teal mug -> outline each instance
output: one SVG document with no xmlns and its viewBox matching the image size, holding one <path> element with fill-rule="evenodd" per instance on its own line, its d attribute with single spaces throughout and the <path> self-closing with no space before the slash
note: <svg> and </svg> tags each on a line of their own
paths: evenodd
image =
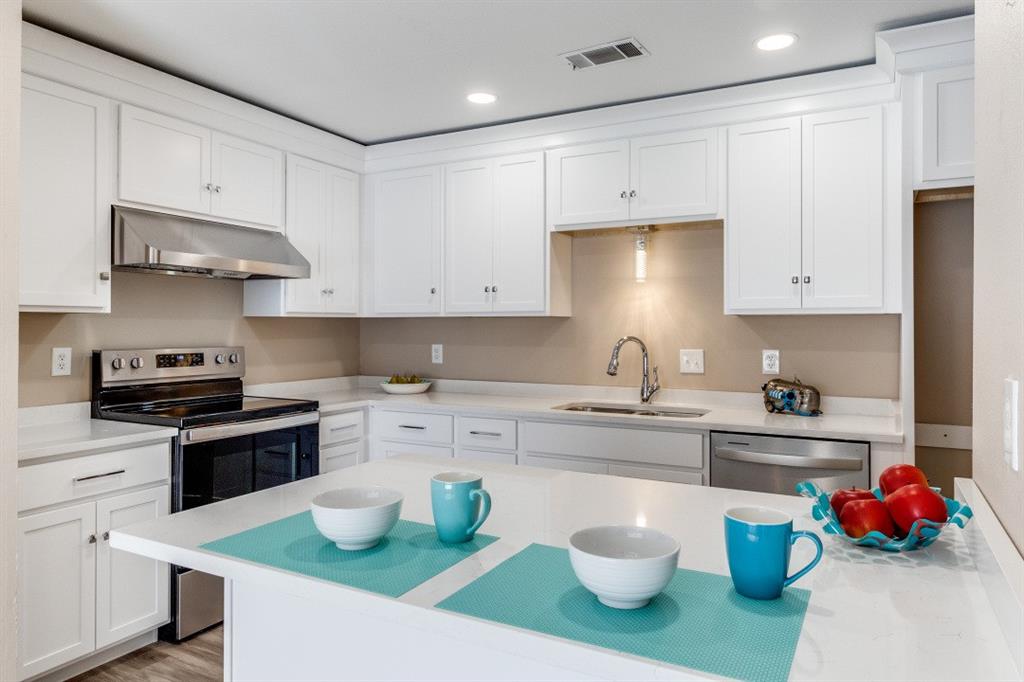
<svg viewBox="0 0 1024 682">
<path fill-rule="evenodd" d="M 434 476 L 431 480 L 432 507 L 435 526 L 440 540 L 446 543 L 460 543 L 469 541 L 488 517 L 491 507 L 491 500 L 488 492 L 482 488 L 482 475 L 463 472 L 445 472 Z"/>
<path fill-rule="evenodd" d="M 806 574 L 816 566 L 822 557 L 823 547 L 821 540 L 813 532 L 794 530 L 792 517 L 781 511 L 760 507 L 738 507 L 725 511 L 725 535 L 728 564 L 735 589 L 740 594 L 749 598 L 766 600 L 779 598 L 785 588 Z M 814 558 L 805 566 L 793 574 L 789 574 L 791 546 L 799 539 L 806 539 L 812 542 L 816 551 Z"/>
</svg>

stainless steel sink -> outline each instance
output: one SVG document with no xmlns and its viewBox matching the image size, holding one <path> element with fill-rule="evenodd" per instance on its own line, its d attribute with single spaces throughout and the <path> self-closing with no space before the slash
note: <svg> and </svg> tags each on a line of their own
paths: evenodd
<svg viewBox="0 0 1024 682">
<path fill-rule="evenodd" d="M 575 402 L 557 406 L 553 409 L 580 412 L 642 416 L 681 418 L 697 418 L 705 415 L 709 411 L 696 408 L 691 408 L 645 405 L 590 402 Z"/>
</svg>

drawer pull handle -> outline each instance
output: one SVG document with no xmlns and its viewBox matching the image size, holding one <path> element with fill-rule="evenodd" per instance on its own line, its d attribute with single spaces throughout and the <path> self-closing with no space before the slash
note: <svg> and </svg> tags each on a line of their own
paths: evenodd
<svg viewBox="0 0 1024 682">
<path fill-rule="evenodd" d="M 470 430 L 470 435 L 478 436 L 501 437 L 502 435 L 501 433 L 497 432 L 484 431 L 480 431 Z"/>
<path fill-rule="evenodd" d="M 78 483 L 91 480 L 119 475 L 126 473 L 126 469 L 121 469 L 101 474 L 98 474 L 75 478 L 73 480 L 74 483 Z"/>
<path fill-rule="evenodd" d="M 405 429 L 418 430 L 425 430 L 426 428 L 425 426 L 413 425 L 409 425 L 399 424 L 399 428 Z"/>
<path fill-rule="evenodd" d="M 344 430 L 356 428 L 357 424 L 349 424 L 347 425 L 332 427 L 329 430 L 331 433 Z"/>
</svg>

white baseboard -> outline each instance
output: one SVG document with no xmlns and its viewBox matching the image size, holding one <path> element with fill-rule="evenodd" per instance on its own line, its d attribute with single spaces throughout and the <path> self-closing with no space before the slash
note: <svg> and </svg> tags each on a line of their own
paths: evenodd
<svg viewBox="0 0 1024 682">
<path fill-rule="evenodd" d="M 150 631 L 121 642 L 77 660 L 57 669 L 42 674 L 27 681 L 28 682 L 62 682 L 134 651 L 157 641 L 157 629 Z"/>
</svg>

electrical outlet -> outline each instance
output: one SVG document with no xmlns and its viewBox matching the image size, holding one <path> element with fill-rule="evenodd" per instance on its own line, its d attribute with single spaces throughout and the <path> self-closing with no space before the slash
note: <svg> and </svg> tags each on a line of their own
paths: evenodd
<svg viewBox="0 0 1024 682">
<path fill-rule="evenodd" d="M 762 373 L 768 375 L 778 375 L 780 372 L 780 350 L 762 350 Z"/>
<path fill-rule="evenodd" d="M 51 376 L 67 376 L 71 374 L 72 352 L 71 348 L 52 348 Z"/>
<path fill-rule="evenodd" d="M 681 349 L 679 352 L 679 359 L 680 373 L 687 374 L 704 374 L 704 349 Z"/>
<path fill-rule="evenodd" d="M 434 364 L 443 364 L 443 344 L 433 344 L 431 348 L 431 362 Z"/>
<path fill-rule="evenodd" d="M 1015 471 L 1020 471 L 1019 436 L 1019 399 L 1020 385 L 1018 380 L 1007 377 L 1004 381 L 1003 424 L 1003 450 L 1005 462 Z"/>
</svg>

